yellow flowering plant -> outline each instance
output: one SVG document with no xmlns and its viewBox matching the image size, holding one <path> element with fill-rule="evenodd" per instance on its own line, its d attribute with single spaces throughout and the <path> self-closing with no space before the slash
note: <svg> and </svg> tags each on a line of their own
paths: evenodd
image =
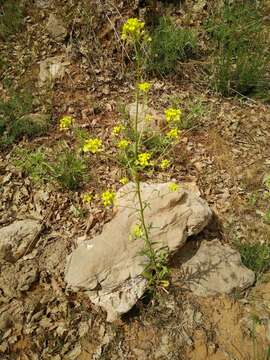
<svg viewBox="0 0 270 360">
<path fill-rule="evenodd" d="M 170 183 L 168 186 L 168 187 L 171 193 L 172 192 L 177 192 L 179 189 L 179 185 L 175 183 Z"/>
<path fill-rule="evenodd" d="M 144 31 L 145 23 L 136 18 L 129 18 L 123 26 L 122 30 L 121 39 L 125 41 L 131 42 L 140 41 L 142 38 L 144 34 Z"/>
<path fill-rule="evenodd" d="M 166 120 L 168 123 L 173 122 L 178 122 L 180 121 L 182 112 L 181 109 L 169 108 L 164 111 Z"/>
<path fill-rule="evenodd" d="M 129 183 L 129 179 L 126 177 L 124 177 L 120 179 L 119 182 L 123 185 L 125 185 Z"/>
<path fill-rule="evenodd" d="M 83 152 L 87 153 L 88 152 L 92 152 L 90 153 L 95 154 L 102 151 L 102 140 L 97 138 L 92 138 L 94 139 L 90 139 L 86 140 L 83 146 Z"/>
<path fill-rule="evenodd" d="M 141 92 L 146 93 L 148 93 L 151 88 L 151 84 L 147 82 L 143 82 L 138 84 L 138 88 Z"/>
<path fill-rule="evenodd" d="M 151 160 L 150 162 L 151 156 L 151 154 L 147 152 L 142 153 L 138 154 L 138 159 L 136 161 L 136 165 L 138 165 L 142 168 L 144 168 L 151 165 Z"/>
<path fill-rule="evenodd" d="M 167 159 L 163 159 L 161 162 L 160 167 L 162 170 L 166 170 L 170 165 L 170 161 Z"/>
<path fill-rule="evenodd" d="M 112 131 L 112 135 L 114 136 L 118 136 L 123 132 L 124 128 L 125 127 L 121 124 L 114 126 Z"/>
<path fill-rule="evenodd" d="M 89 204 L 91 203 L 93 199 L 93 195 L 90 193 L 86 193 L 82 196 L 82 200 L 84 204 Z"/>
<path fill-rule="evenodd" d="M 121 139 L 117 144 L 117 147 L 122 150 L 124 150 L 128 147 L 130 143 L 129 141 L 125 139 Z"/>
<path fill-rule="evenodd" d="M 130 179 L 135 185 L 135 191 L 138 201 L 138 207 L 135 212 L 138 213 L 138 223 L 131 229 L 130 238 L 135 241 L 140 238 L 144 240 L 145 247 L 143 253 L 148 260 L 145 270 L 143 274 L 148 280 L 151 287 L 154 286 L 168 287 L 169 283 L 168 278 L 169 271 L 167 266 L 168 258 L 166 251 L 155 248 L 151 240 L 151 226 L 145 222 L 145 211 L 148 205 L 142 200 L 141 187 L 141 180 L 146 173 L 148 177 L 150 172 L 159 169 L 165 171 L 171 166 L 170 160 L 165 157 L 166 153 L 179 137 L 178 123 L 181 119 L 181 109 L 173 107 L 169 107 L 164 111 L 166 122 L 164 132 L 162 128 L 161 134 L 157 134 L 148 130 L 153 119 L 153 115 L 146 110 L 142 121 L 140 112 L 141 107 L 147 110 L 148 102 L 148 98 L 151 87 L 151 83 L 143 79 L 143 69 L 145 57 L 144 51 L 147 50 L 149 39 L 144 22 L 132 17 L 123 26 L 121 37 L 124 42 L 128 43 L 130 50 L 133 46 L 135 57 L 136 68 L 135 91 L 135 115 L 112 128 L 112 137 L 120 137 L 115 144 L 118 151 L 120 161 L 125 167 L 125 173 L 128 175 L 118 181 L 124 186 Z M 111 205 L 112 201 L 106 192 L 102 194 L 102 199 L 105 206 Z M 177 191 L 177 184 L 172 183 L 169 187 L 169 191 Z M 151 148 L 151 144 L 155 144 L 156 148 Z"/>
<path fill-rule="evenodd" d="M 167 132 L 166 137 L 170 140 L 175 140 L 179 137 L 180 131 L 176 128 L 175 128 L 171 129 L 171 130 Z"/>
<path fill-rule="evenodd" d="M 106 207 L 113 205 L 113 204 L 115 200 L 115 196 L 116 196 L 115 192 L 108 190 L 106 190 L 106 191 L 102 193 L 101 198 L 102 196 L 103 205 Z"/>
<path fill-rule="evenodd" d="M 141 225 L 139 224 L 135 225 L 132 229 L 131 236 L 136 239 L 139 238 L 143 237 L 144 233 Z"/>
<path fill-rule="evenodd" d="M 63 116 L 60 120 L 59 124 L 59 128 L 61 131 L 70 129 L 73 123 L 73 118 L 70 116 Z"/>
</svg>

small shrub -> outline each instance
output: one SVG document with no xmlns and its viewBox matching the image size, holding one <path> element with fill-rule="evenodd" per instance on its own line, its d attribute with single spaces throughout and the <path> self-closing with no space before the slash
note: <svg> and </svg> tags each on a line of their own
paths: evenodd
<svg viewBox="0 0 270 360">
<path fill-rule="evenodd" d="M 146 68 L 147 71 L 161 74 L 167 74 L 175 71 L 177 62 L 179 61 L 183 61 L 194 55 L 194 53 L 197 47 L 197 38 L 195 33 L 189 29 L 181 28 L 175 25 L 171 19 L 167 17 L 162 17 L 159 22 L 158 26 L 153 31 L 151 35 L 152 40 L 147 61 Z"/>
<path fill-rule="evenodd" d="M 23 7 L 19 0 L 1 0 L 0 3 L 0 36 L 3 40 L 7 40 L 10 36 L 17 32 L 21 29 L 23 22 Z"/>
<path fill-rule="evenodd" d="M 259 276 L 270 268 L 270 245 L 265 243 L 263 244 L 238 244 L 238 248 L 240 252 L 241 258 L 242 261 L 244 265 L 255 272 L 257 277 Z"/>
<path fill-rule="evenodd" d="M 214 40 L 216 45 L 216 49 L 214 57 L 213 71 L 214 75 L 213 84 L 216 90 L 227 96 L 235 92 L 245 95 L 266 88 L 268 80 L 266 78 L 269 59 L 269 44 L 267 40 L 267 36 L 263 28 L 262 16 L 258 7 L 255 2 L 247 1 L 236 1 L 231 4 L 226 3 L 223 8 L 215 13 L 207 25 L 207 30 Z"/>
<path fill-rule="evenodd" d="M 55 160 L 51 165 L 51 174 L 54 179 L 61 185 L 65 188 L 72 190 L 76 190 L 86 181 L 87 177 L 86 175 L 87 167 L 86 161 L 79 155 L 68 150 L 64 150 L 58 154 Z"/>
</svg>

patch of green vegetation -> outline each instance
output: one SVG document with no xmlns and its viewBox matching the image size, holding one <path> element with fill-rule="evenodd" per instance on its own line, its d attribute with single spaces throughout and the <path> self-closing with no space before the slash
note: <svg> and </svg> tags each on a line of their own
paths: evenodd
<svg viewBox="0 0 270 360">
<path fill-rule="evenodd" d="M 33 108 L 32 103 L 33 99 L 31 93 L 27 90 L 14 92 L 7 101 L 0 99 L 0 149 L 6 148 L 15 141 L 20 139 L 24 136 L 31 138 L 45 134 L 49 126 L 49 116 L 41 115 L 36 115 L 30 114 Z"/>
<path fill-rule="evenodd" d="M 48 170 L 46 156 L 45 152 L 43 148 L 39 148 L 35 151 L 31 151 L 24 148 L 17 148 L 14 153 L 15 157 L 14 161 L 15 165 L 22 169 L 28 175 L 32 178 L 34 182 L 42 182 L 48 179 Z"/>
<path fill-rule="evenodd" d="M 8 40 L 10 36 L 14 34 L 20 30 L 22 28 L 24 15 L 23 6 L 22 2 L 18 0 L 0 0 L 0 37 L 4 40 Z"/>
<path fill-rule="evenodd" d="M 20 168 L 36 182 L 52 181 L 56 181 L 64 188 L 71 190 L 75 190 L 81 187 L 88 178 L 87 173 L 87 161 L 75 152 L 69 151 L 71 150 L 62 146 L 56 150 L 56 154 L 54 158 L 49 158 L 44 148 L 39 148 L 33 151 L 25 149 L 16 149 L 14 155 L 14 164 Z"/>
<path fill-rule="evenodd" d="M 216 50 L 214 55 L 213 74 L 213 85 L 216 90 L 227 96 L 237 93 L 244 95 L 264 91 L 268 88 L 267 69 L 269 65 L 269 42 L 267 32 L 264 28 L 261 9 L 256 1 L 244 1 L 226 2 L 222 8 L 217 10 L 208 22 L 206 26 L 208 32 L 212 37 L 216 46 Z"/>
<path fill-rule="evenodd" d="M 193 56 L 197 47 L 197 35 L 191 30 L 186 28 L 178 27 L 169 17 L 161 17 L 158 26 L 153 31 L 151 35 L 152 40 L 146 66 L 146 71 L 164 75 L 175 72 L 177 63 L 179 61 L 184 61 Z"/>
<path fill-rule="evenodd" d="M 190 129 L 197 125 L 198 121 L 202 117 L 206 110 L 205 106 L 201 98 L 194 98 L 196 99 L 189 100 L 185 102 L 186 104 L 185 109 L 181 115 L 181 117 L 178 125 L 179 129 L 184 130 Z M 181 108 L 181 103 L 180 99 L 174 97 L 170 99 L 171 105 L 172 107 L 177 108 Z"/>
<path fill-rule="evenodd" d="M 241 256 L 241 259 L 244 265 L 248 268 L 254 271 L 257 277 L 257 278 L 270 268 L 270 245 L 265 243 L 259 244 L 244 244 L 238 243 L 237 246 Z"/>
<path fill-rule="evenodd" d="M 154 156 L 159 156 L 165 152 L 166 148 L 170 145 L 170 141 L 165 137 L 158 133 L 153 133 L 147 132 L 142 140 L 145 147 L 147 151 L 151 152 Z"/>
<path fill-rule="evenodd" d="M 66 149 L 58 154 L 55 160 L 51 165 L 52 172 L 51 173 L 52 177 L 63 187 L 71 190 L 75 190 L 81 187 L 83 183 L 87 180 L 87 164 L 84 158 L 83 159 L 80 155 L 70 151 L 70 150 Z"/>
<path fill-rule="evenodd" d="M 266 212 L 264 216 L 264 221 L 268 224 L 270 224 L 270 207 Z"/>
</svg>

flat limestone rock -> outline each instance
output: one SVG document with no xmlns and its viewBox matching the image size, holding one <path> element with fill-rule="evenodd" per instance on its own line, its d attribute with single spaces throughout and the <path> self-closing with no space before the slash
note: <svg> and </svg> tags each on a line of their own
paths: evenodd
<svg viewBox="0 0 270 360">
<path fill-rule="evenodd" d="M 132 308 L 145 291 L 147 286 L 146 280 L 141 276 L 147 260 L 141 253 L 144 248 L 144 240 L 131 238 L 132 229 L 138 224 L 136 209 L 138 209 L 138 204 L 134 183 L 129 183 L 120 189 L 117 194 L 116 201 L 115 216 L 109 223 L 104 226 L 103 232 L 92 239 L 87 240 L 79 245 L 68 258 L 65 275 L 65 279 L 69 287 L 74 291 L 82 289 L 88 293 L 91 300 L 107 310 L 108 320 L 111 321 Z M 178 192 L 169 192 L 168 183 L 158 184 L 151 184 L 141 183 L 143 201 L 148 204 L 145 214 L 146 223 L 151 226 L 150 236 L 155 248 L 167 247 L 170 253 L 174 253 L 185 244 L 188 236 L 198 234 L 208 223 L 211 218 L 212 213 L 207 203 L 194 192 L 180 187 Z"/>
<path fill-rule="evenodd" d="M 203 297 L 221 294 L 229 294 L 236 290 L 243 290 L 251 286 L 255 280 L 255 274 L 249 269 L 242 264 L 240 254 L 229 246 L 227 245 L 222 245 L 218 240 L 211 241 L 203 241 L 199 249 L 195 255 L 182 266 L 187 275 L 186 283 L 189 289 L 198 296 L 203 296 Z"/>
<path fill-rule="evenodd" d="M 0 259 L 4 259 L 8 261 L 15 261 L 22 257 L 27 249 L 29 245 L 35 237 L 38 232 L 40 232 L 41 228 L 39 221 L 30 219 L 16 221 L 7 226 L 0 228 Z"/>
</svg>

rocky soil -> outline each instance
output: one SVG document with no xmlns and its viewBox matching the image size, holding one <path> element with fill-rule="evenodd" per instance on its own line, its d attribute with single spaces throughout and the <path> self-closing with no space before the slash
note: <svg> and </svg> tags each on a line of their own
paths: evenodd
<svg viewBox="0 0 270 360">
<path fill-rule="evenodd" d="M 53 124 L 47 134 L 31 141 L 24 139 L 0 154 L 0 358 L 4 360 L 143 359 L 223 360 L 231 359 L 244 360 L 267 359 L 270 341 L 270 273 L 266 273 L 254 283 L 254 274 L 247 269 L 237 286 L 231 259 L 222 267 L 224 274 L 231 274 L 231 279 L 222 279 L 225 290 L 219 291 L 204 278 L 202 282 L 192 282 L 192 275 L 199 263 L 204 268 L 208 253 L 223 260 L 226 250 L 242 270 L 238 253 L 233 250 L 237 241 L 252 243 L 270 243 L 270 226 L 263 218 L 268 206 L 263 179 L 270 171 L 269 145 L 270 139 L 270 109 L 268 104 L 248 98 L 223 98 L 209 90 L 202 76 L 204 59 L 183 64 L 180 76 L 163 79 L 152 79 L 151 107 L 160 113 L 172 98 L 178 98 L 185 112 L 193 104 L 199 102 L 203 109 L 190 130 L 183 130 L 180 141 L 173 153 L 175 164 L 170 173 L 152 175 L 151 182 L 196 183 L 201 197 L 210 207 L 213 214 L 212 219 L 199 235 L 193 235 L 171 258 L 171 281 L 168 289 L 159 289 L 154 297 L 145 294 L 128 313 L 112 323 L 107 323 L 105 311 L 91 302 L 86 292 L 69 289 L 65 280 L 67 258 L 80 244 L 101 234 L 104 225 L 113 220 L 114 213 L 103 209 L 93 202 L 82 217 L 81 191 L 67 191 L 49 182 L 37 183 L 23 173 L 14 162 L 14 152 L 21 148 L 33 149 L 42 145 L 49 149 L 63 137 L 58 128 L 58 118 L 64 114 L 71 114 L 80 126 L 93 134 L 101 136 L 106 145 L 119 116 L 119 103 L 132 103 L 133 76 L 117 33 L 124 19 L 142 12 L 137 2 L 91 1 L 91 7 L 85 7 L 85 2 L 38 0 L 28 3 L 24 23 L 24 30 L 7 41 L 0 41 L 0 52 L 7 65 L 0 69 L 0 93 L 2 98 L 9 98 L 5 83 L 8 78 L 15 87 L 30 83 L 34 97 L 35 113 L 52 113 Z M 116 164 L 106 159 L 101 161 L 94 160 L 92 175 L 83 191 L 100 191 L 110 185 L 119 190 L 119 170 Z M 178 21 L 195 27 L 201 24 L 209 10 L 205 1 L 189 1 L 181 9 L 172 10 Z M 207 270 L 208 279 L 220 284 L 218 279 Z M 200 47 L 206 52 L 206 46 L 202 36 Z M 204 261 L 197 258 L 204 252 Z M 202 250 L 209 245 L 209 251 Z"/>
</svg>

